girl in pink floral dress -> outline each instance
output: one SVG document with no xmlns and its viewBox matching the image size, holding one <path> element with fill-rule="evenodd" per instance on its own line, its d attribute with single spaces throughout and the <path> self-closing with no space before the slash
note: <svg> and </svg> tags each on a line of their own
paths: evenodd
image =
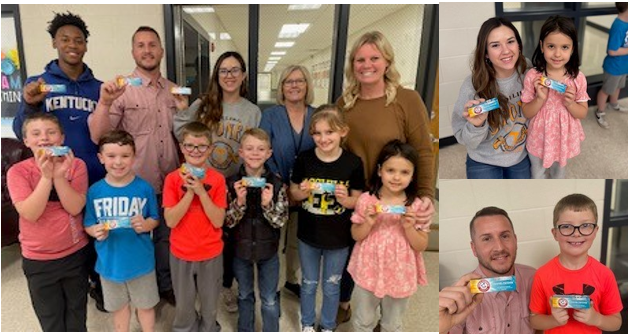
<svg viewBox="0 0 632 334">
<path fill-rule="evenodd" d="M 376 324 L 377 307 L 381 305 L 381 316 L 380 323 L 382 331 L 402 331 L 402 320 L 409 297 L 415 293 L 418 285 L 427 285 L 426 272 L 422 252 L 427 246 L 431 216 L 421 216 L 424 206 L 417 196 L 417 172 L 416 168 L 417 153 L 413 147 L 394 139 L 384 147 L 377 160 L 377 168 L 371 179 L 371 190 L 362 194 L 356 204 L 356 209 L 352 217 L 352 235 L 356 242 L 347 270 L 353 278 L 356 285 L 353 298 L 357 300 L 358 309 L 353 312 L 353 324 L 356 331 L 371 332 Z"/>
<path fill-rule="evenodd" d="M 568 160 L 580 154 L 580 145 L 585 137 L 580 120 L 586 117 L 589 97 L 586 91 L 587 87 L 586 77 L 579 70 L 579 62 L 577 32 L 571 19 L 558 16 L 548 18 L 542 27 L 539 40 L 541 45 L 535 51 L 532 59 L 534 68 L 528 71 L 525 77 L 522 98 L 524 115 L 531 120 L 527 140 L 527 148 L 531 162 L 532 178 L 564 178 L 564 169 Z M 552 80 L 566 85 L 565 91 L 561 92 L 547 86 Z"/>
</svg>

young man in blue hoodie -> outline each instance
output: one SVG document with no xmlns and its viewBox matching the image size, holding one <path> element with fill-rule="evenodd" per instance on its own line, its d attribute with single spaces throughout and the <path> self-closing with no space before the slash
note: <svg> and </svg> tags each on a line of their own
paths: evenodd
<svg viewBox="0 0 632 334">
<path fill-rule="evenodd" d="M 25 81 L 22 101 L 13 122 L 13 130 L 17 138 L 22 140 L 22 126 L 27 115 L 40 111 L 51 113 L 58 118 L 65 134 L 64 145 L 69 146 L 75 155 L 86 163 L 90 185 L 102 179 L 106 174 L 97 157 L 98 149 L 97 143 L 102 134 L 92 130 L 103 117 L 107 118 L 109 106 L 123 92 L 113 81 L 105 84 L 95 78 L 90 68 L 82 62 L 87 49 L 87 40 L 89 32 L 85 23 L 80 16 L 69 13 L 56 13 L 47 30 L 52 38 L 52 46 L 58 51 L 58 58 L 46 65 L 44 73 L 30 77 Z M 90 264 L 91 278 L 96 285 L 90 294 L 97 302 L 97 309 L 104 311 L 99 279 L 94 270 L 96 255 L 94 254 Z M 44 85 L 57 85 L 64 91 L 48 91 L 40 87 Z"/>
<path fill-rule="evenodd" d="M 28 78 L 24 84 L 23 99 L 13 123 L 13 130 L 20 141 L 22 134 L 22 125 L 26 116 L 34 111 L 52 112 L 59 120 L 66 135 L 64 145 L 71 147 L 75 156 L 83 160 L 88 167 L 89 185 L 105 177 L 105 172 L 97 157 L 98 149 L 97 143 L 101 134 L 92 133 L 91 129 L 96 117 L 102 116 L 106 118 L 109 105 L 123 92 L 112 82 L 102 86 L 102 82 L 94 77 L 90 68 L 82 61 L 87 49 L 87 39 L 89 35 L 86 24 L 79 16 L 69 12 L 65 14 L 57 13 L 53 20 L 49 22 L 48 31 L 52 38 L 52 45 L 58 52 L 58 59 L 53 60 L 46 65 L 44 73 Z M 64 92 L 48 91 L 40 89 L 42 84 L 51 85 L 63 85 Z"/>
</svg>

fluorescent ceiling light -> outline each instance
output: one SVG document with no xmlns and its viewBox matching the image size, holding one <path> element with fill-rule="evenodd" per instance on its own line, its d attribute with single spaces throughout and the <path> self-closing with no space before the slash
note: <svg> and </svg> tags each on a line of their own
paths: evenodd
<svg viewBox="0 0 632 334">
<path fill-rule="evenodd" d="M 283 57 L 277 56 L 271 56 L 273 57 L 269 57 L 269 61 L 277 61 L 281 59 Z"/>
<path fill-rule="evenodd" d="M 183 11 L 189 14 L 209 13 L 214 13 L 215 11 L 213 7 L 207 6 L 201 6 L 197 7 L 184 7 Z"/>
<path fill-rule="evenodd" d="M 308 28 L 310 24 L 308 23 L 301 23 L 299 24 L 284 24 L 282 27 L 281 31 L 279 33 L 278 38 L 297 38 L 300 34 L 304 33 L 307 28 Z"/>
<path fill-rule="evenodd" d="M 268 60 L 267 64 L 277 64 L 278 62 L 279 61 L 272 60 Z"/>
<path fill-rule="evenodd" d="M 275 64 L 266 64 L 265 69 L 264 67 L 264 72 L 269 72 L 274 68 Z"/>
<path fill-rule="evenodd" d="M 272 54 L 270 55 L 277 56 L 281 56 L 286 55 L 286 51 L 274 51 L 270 53 Z"/>
<path fill-rule="evenodd" d="M 319 4 L 295 4 L 293 5 L 289 5 L 288 8 L 289 11 L 300 10 L 314 10 L 318 9 L 323 5 Z"/>
<path fill-rule="evenodd" d="M 292 47 L 295 43 L 296 42 L 277 42 L 276 41 L 275 48 L 288 48 Z"/>
<path fill-rule="evenodd" d="M 223 32 L 221 33 L 220 34 L 220 40 L 230 40 L 232 39 L 229 33 Z"/>
<path fill-rule="evenodd" d="M 212 40 L 216 40 L 216 33 L 212 32 L 207 33 L 209 34 L 209 36 Z"/>
</svg>

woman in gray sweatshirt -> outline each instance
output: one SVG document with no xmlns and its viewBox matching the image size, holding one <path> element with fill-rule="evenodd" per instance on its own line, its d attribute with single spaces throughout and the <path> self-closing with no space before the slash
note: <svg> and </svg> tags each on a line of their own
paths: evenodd
<svg viewBox="0 0 632 334">
<path fill-rule="evenodd" d="M 512 23 L 502 18 L 491 18 L 483 23 L 478 35 L 476 48 L 472 64 L 472 74 L 465 79 L 461 87 L 452 116 L 452 127 L 456 140 L 467 147 L 466 171 L 468 179 L 530 178 L 530 164 L 525 147 L 528 124 L 527 119 L 523 114 L 520 99 L 527 62 L 522 53 L 523 49 L 522 41 L 517 30 Z M 497 98 L 500 108 L 470 118 L 468 108 L 492 98 Z"/>
</svg>

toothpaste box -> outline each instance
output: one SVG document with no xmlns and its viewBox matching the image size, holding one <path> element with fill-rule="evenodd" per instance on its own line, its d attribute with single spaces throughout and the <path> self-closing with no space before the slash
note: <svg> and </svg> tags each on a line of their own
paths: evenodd
<svg viewBox="0 0 632 334">
<path fill-rule="evenodd" d="M 406 212 L 406 207 L 402 205 L 387 205 L 379 204 L 380 203 L 376 204 L 376 212 L 379 213 L 401 214 L 405 214 Z"/>
<path fill-rule="evenodd" d="M 563 308 L 582 309 L 586 309 L 590 308 L 591 300 L 589 296 L 585 295 L 553 295 L 551 298 L 551 306 L 554 308 Z"/>
<path fill-rule="evenodd" d="M 63 156 L 69 153 L 71 149 L 67 146 L 52 146 L 50 147 L 43 147 L 38 150 L 38 155 L 42 155 L 47 151 L 51 153 L 51 156 L 57 156 L 55 157 Z"/>
<path fill-rule="evenodd" d="M 470 280 L 470 291 L 475 294 L 478 293 L 499 292 L 504 291 L 516 291 L 516 281 L 515 276 L 507 276 L 505 277 L 494 277 L 486 278 L 475 280 Z"/>
<path fill-rule="evenodd" d="M 122 228 L 132 228 L 131 223 L 131 221 L 130 217 L 106 217 L 108 218 L 103 218 L 98 221 L 103 225 L 106 230 L 110 230 Z"/>
<path fill-rule="evenodd" d="M 244 177 L 241 179 L 242 185 L 243 185 L 247 187 L 264 188 L 266 185 L 266 180 L 265 178 L 257 177 Z"/>
<path fill-rule="evenodd" d="M 120 87 L 127 85 L 132 86 L 141 86 L 142 84 L 142 79 L 139 77 L 118 77 L 117 80 L 117 85 Z"/>
<path fill-rule="evenodd" d="M 203 179 L 205 176 L 206 172 L 206 168 L 198 167 L 193 166 L 187 163 L 183 163 L 181 167 L 181 172 L 186 173 L 187 171 L 199 179 Z"/>
<path fill-rule="evenodd" d="M 500 108 L 499 103 L 497 98 L 492 98 L 472 107 L 468 108 L 468 111 L 469 117 L 474 117 L 481 114 Z"/>
<path fill-rule="evenodd" d="M 550 79 L 544 76 L 543 75 L 540 79 L 541 84 L 560 93 L 565 93 L 567 87 L 568 86 L 560 82 Z"/>
<path fill-rule="evenodd" d="M 67 89 L 66 90 L 66 85 L 60 84 L 41 84 L 39 87 L 39 91 L 42 92 L 62 93 L 66 93 Z"/>
<path fill-rule="evenodd" d="M 333 193 L 335 192 L 335 184 L 331 183 L 330 183 L 311 182 L 310 185 L 310 189 L 314 191 L 315 191 L 319 190 L 320 192 Z"/>
<path fill-rule="evenodd" d="M 170 91 L 171 91 L 172 94 L 189 95 L 191 95 L 192 91 L 191 88 L 187 87 L 172 87 Z"/>
</svg>

